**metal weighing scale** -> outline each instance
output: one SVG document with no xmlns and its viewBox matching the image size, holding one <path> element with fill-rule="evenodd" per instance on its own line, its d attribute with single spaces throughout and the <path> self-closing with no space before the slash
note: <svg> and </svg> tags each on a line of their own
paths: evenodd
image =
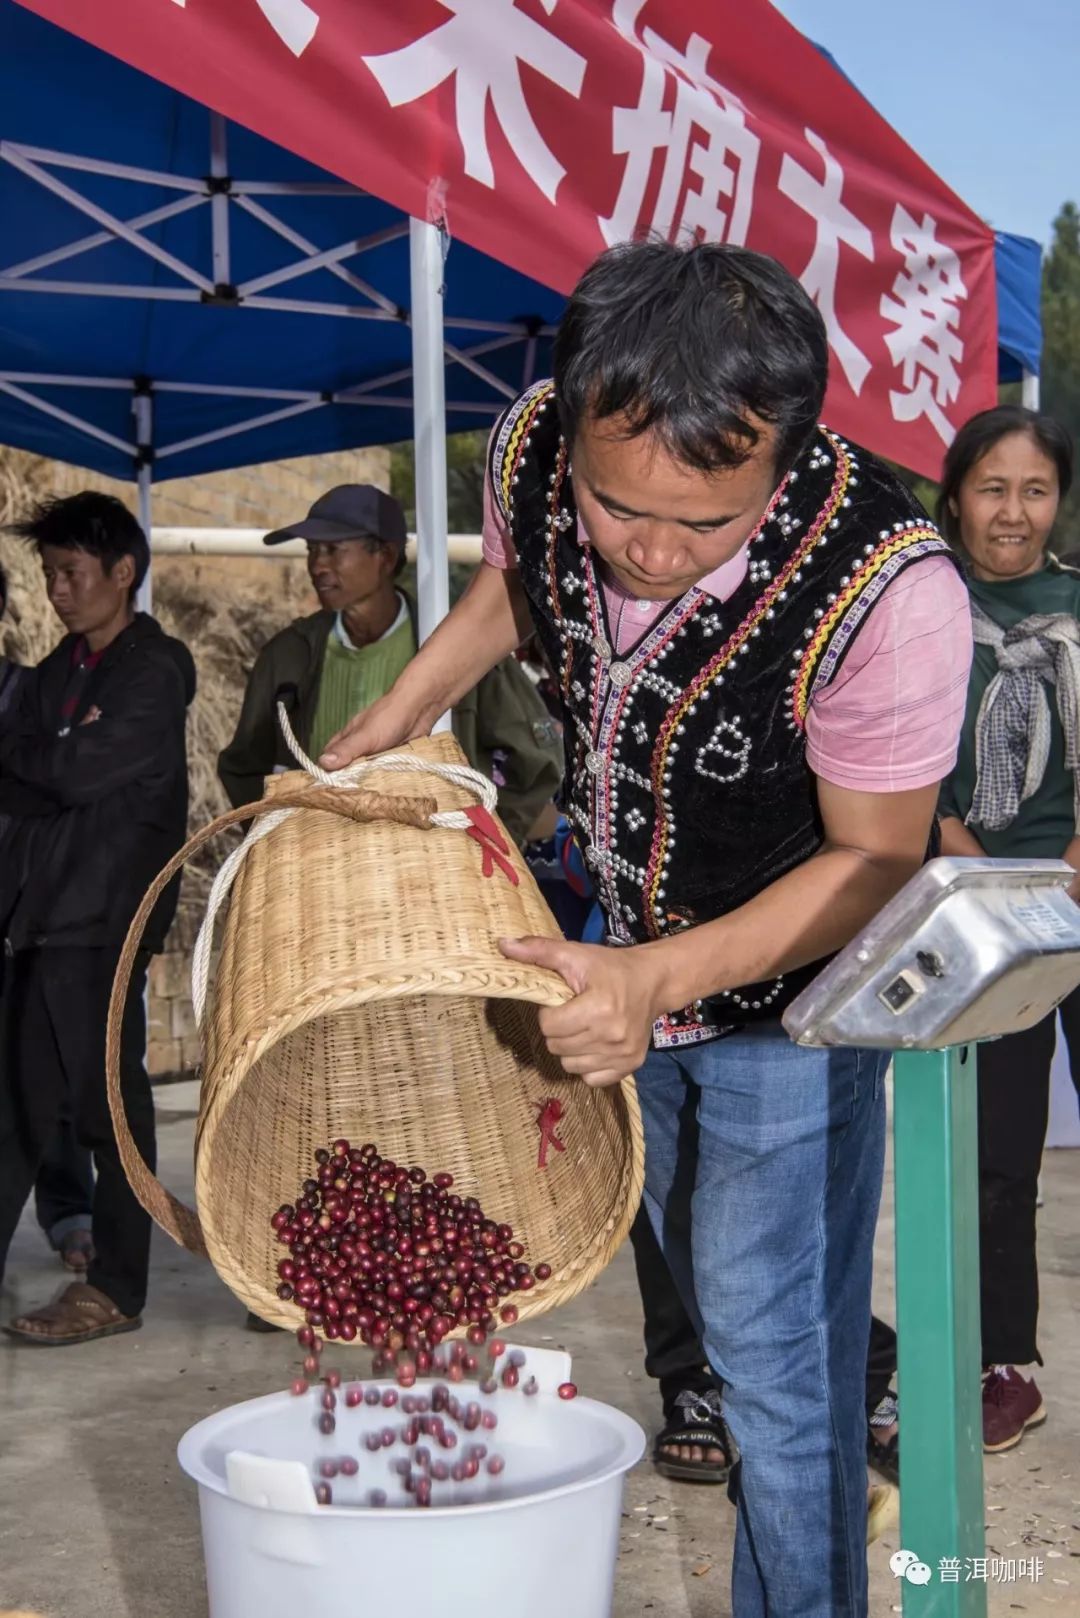
<svg viewBox="0 0 1080 1618">
<path fill-rule="evenodd" d="M 982 1445 L 976 1078 L 974 1043 L 1032 1027 L 1080 983 L 1080 909 L 1066 894 L 1075 872 L 1061 861 L 939 858 L 927 864 L 789 1007 L 782 1021 L 796 1043 L 814 1046 L 853 1045 L 894 1051 L 894 1118 L 897 1323 L 901 1404 L 901 1547 L 925 1565 L 899 1574 L 905 1618 L 983 1618 L 987 1611 L 987 1582 L 967 1575 L 970 1560 L 985 1557 Z M 955 1582 L 940 1575 L 946 1561 L 958 1570 Z"/>
</svg>

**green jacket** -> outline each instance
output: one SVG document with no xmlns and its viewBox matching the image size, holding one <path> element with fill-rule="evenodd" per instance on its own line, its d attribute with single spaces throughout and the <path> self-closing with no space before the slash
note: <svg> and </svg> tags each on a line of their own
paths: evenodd
<svg viewBox="0 0 1080 1618">
<path fill-rule="evenodd" d="M 501 781 L 497 811 L 511 836 L 522 845 L 540 813 L 560 788 L 563 772 L 562 743 L 543 703 L 516 659 L 510 658 L 493 668 L 452 712 L 453 731 L 471 764 L 494 780 L 496 763 Z M 232 805 L 238 807 L 258 800 L 263 794 L 263 781 L 276 767 L 295 768 L 277 723 L 276 702 L 282 687 L 290 688 L 290 717 L 301 745 L 306 749 L 315 713 L 326 644 L 335 619 L 331 611 L 321 611 L 298 619 L 274 636 L 258 655 L 247 684 L 234 738 L 219 756 L 218 772 Z"/>
</svg>

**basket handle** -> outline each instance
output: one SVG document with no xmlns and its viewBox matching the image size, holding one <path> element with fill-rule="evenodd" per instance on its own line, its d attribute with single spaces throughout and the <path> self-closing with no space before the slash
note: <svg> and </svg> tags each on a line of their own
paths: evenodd
<svg viewBox="0 0 1080 1618">
<path fill-rule="evenodd" d="M 111 994 L 106 1031 L 106 1075 L 108 1100 L 122 1166 L 139 1203 L 174 1241 L 198 1256 L 208 1256 L 197 1213 L 169 1192 L 147 1165 L 130 1132 L 120 1085 L 120 1052 L 122 1024 L 133 968 L 149 918 L 164 889 L 183 867 L 191 855 L 228 827 L 287 809 L 321 809 L 359 822 L 390 821 L 420 829 L 429 829 L 436 805 L 433 799 L 413 798 L 312 784 L 301 786 L 222 814 L 190 838 L 159 873 L 145 895 L 131 923 L 119 960 Z"/>
<path fill-rule="evenodd" d="M 494 783 L 481 772 L 466 764 L 438 763 L 408 752 L 402 753 L 389 752 L 359 759 L 339 770 L 328 772 L 312 760 L 300 745 L 291 726 L 285 702 L 279 699 L 277 705 L 278 722 L 287 748 L 300 767 L 315 781 L 327 786 L 356 785 L 370 772 L 414 772 L 432 776 L 450 785 L 470 792 L 490 814 L 497 808 L 498 793 Z M 469 829 L 470 819 L 461 809 L 432 813 L 432 824 L 451 829 Z"/>
</svg>

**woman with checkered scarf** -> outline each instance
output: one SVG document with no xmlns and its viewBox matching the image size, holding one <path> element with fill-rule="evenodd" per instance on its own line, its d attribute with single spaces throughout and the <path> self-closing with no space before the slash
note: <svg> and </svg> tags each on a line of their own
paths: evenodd
<svg viewBox="0 0 1080 1618">
<path fill-rule="evenodd" d="M 1080 871 L 1080 573 L 1060 564 L 1047 548 L 1058 510 L 1072 479 L 1072 446 L 1063 428 L 1052 418 L 1012 405 L 977 414 L 958 434 L 946 457 L 937 519 L 964 562 L 971 598 L 975 651 L 957 767 L 943 789 L 941 804 L 943 853 L 962 856 L 1063 858 Z M 1011 1448 L 1047 1417 L 1038 1386 L 1017 1368 L 1042 1362 L 1037 1345 L 1038 1279 L 1036 1252 L 1037 1183 L 1046 1131 L 1057 1018 L 1052 1015 L 1034 1028 L 978 1047 L 981 1280 L 984 1448 L 991 1453 Z M 1078 989 L 1059 1008 L 1074 1082 L 1080 1092 L 1080 994 Z"/>
</svg>

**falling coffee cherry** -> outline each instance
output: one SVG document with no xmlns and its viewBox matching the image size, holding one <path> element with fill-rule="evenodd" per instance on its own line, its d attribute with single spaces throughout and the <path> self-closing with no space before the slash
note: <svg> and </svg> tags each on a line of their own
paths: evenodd
<svg viewBox="0 0 1080 1618">
<path fill-rule="evenodd" d="M 475 1478 L 488 1455 L 484 1446 L 464 1442 L 453 1465 L 430 1454 L 459 1449 L 459 1433 L 495 1428 L 495 1411 L 459 1400 L 452 1388 L 477 1375 L 484 1394 L 518 1387 L 524 1357 L 494 1335 L 521 1318 L 517 1298 L 552 1276 L 551 1264 L 530 1265 L 524 1244 L 509 1223 L 490 1217 L 477 1197 L 461 1195 L 447 1171 L 430 1176 L 420 1164 L 401 1165 L 382 1155 L 373 1141 L 356 1148 L 341 1137 L 314 1152 L 314 1172 L 303 1181 L 294 1200 L 280 1205 L 269 1221 L 277 1253 L 269 1280 L 302 1317 L 295 1336 L 303 1353 L 303 1375 L 294 1379 L 291 1392 L 300 1397 L 316 1382 L 321 1408 L 315 1423 L 325 1438 L 336 1432 L 340 1372 L 320 1369 L 324 1341 L 361 1342 L 372 1350 L 372 1378 L 393 1377 L 396 1387 L 349 1385 L 339 1395 L 345 1409 L 402 1407 L 404 1426 L 349 1436 L 353 1449 L 395 1448 L 400 1435 L 414 1455 L 402 1468 L 406 1490 L 419 1506 L 429 1504 L 432 1480 Z M 328 1493 L 332 1475 L 355 1476 L 360 1464 L 353 1455 L 336 1461 L 325 1456 L 319 1488 Z M 429 1394 L 411 1390 L 432 1373 L 446 1379 Z M 494 1476 L 504 1463 L 492 1456 L 487 1468 Z M 568 1383 L 558 1390 L 564 1399 L 576 1392 Z M 536 1392 L 536 1378 L 528 1378 L 524 1392 Z M 365 1497 L 377 1505 L 380 1490 Z"/>
<path fill-rule="evenodd" d="M 557 1390 L 559 1398 L 565 1400 L 570 1400 L 576 1397 L 578 1393 L 578 1387 L 573 1383 L 568 1381 L 559 1385 Z"/>
</svg>

